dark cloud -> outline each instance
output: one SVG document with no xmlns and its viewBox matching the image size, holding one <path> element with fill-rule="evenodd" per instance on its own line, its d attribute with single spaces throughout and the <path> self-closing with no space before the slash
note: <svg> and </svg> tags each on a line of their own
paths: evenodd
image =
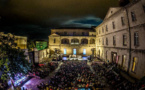
<svg viewBox="0 0 145 90">
<path fill-rule="evenodd" d="M 43 34 L 45 32 L 50 28 L 66 26 L 83 26 L 87 27 L 93 25 L 98 25 L 100 22 L 105 16 L 109 7 L 119 6 L 118 5 L 118 0 L 0 0 L 0 16 L 2 16 L 1 24 L 1 28 L 4 30 L 10 31 L 16 33 L 17 29 L 21 29 L 21 32 L 26 33 L 31 30 L 32 31 L 31 34 L 37 33 L 37 29 L 38 30 L 41 30 L 39 32 Z M 89 18 L 89 17 L 93 17 L 94 18 Z M 34 26 L 35 28 L 36 30 L 34 30 Z M 45 31 L 44 29 L 45 27 Z"/>
<path fill-rule="evenodd" d="M 69 26 L 82 27 L 91 28 L 91 26 L 98 26 L 101 22 L 102 24 L 102 19 L 92 16 L 86 16 L 88 17 L 84 17 L 75 19 L 71 19 L 67 21 L 66 21 L 60 25 L 64 26 Z"/>
</svg>

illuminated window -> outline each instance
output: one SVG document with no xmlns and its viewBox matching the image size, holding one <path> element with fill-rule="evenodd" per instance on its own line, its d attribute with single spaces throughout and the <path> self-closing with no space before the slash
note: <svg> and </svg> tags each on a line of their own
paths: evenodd
<svg viewBox="0 0 145 90">
<path fill-rule="evenodd" d="M 64 50 L 64 54 L 67 54 L 67 52 L 65 48 Z"/>
<path fill-rule="evenodd" d="M 54 37 L 54 43 L 56 43 L 56 39 Z"/>
<path fill-rule="evenodd" d="M 123 35 L 123 46 L 126 46 L 127 44 L 127 36 L 125 35 Z"/>
<path fill-rule="evenodd" d="M 86 49 L 83 49 L 83 55 L 86 55 Z"/>
<path fill-rule="evenodd" d="M 132 71 L 135 72 L 137 62 L 138 58 L 136 57 L 133 58 Z"/>
<path fill-rule="evenodd" d="M 134 12 L 131 12 L 132 21 L 136 21 L 136 16 Z"/>
<path fill-rule="evenodd" d="M 125 67 L 124 64 L 125 66 L 126 59 L 126 55 L 122 55 L 122 65 L 120 66 Z"/>
<path fill-rule="evenodd" d="M 76 55 L 76 49 L 73 49 L 73 54 Z"/>
</svg>

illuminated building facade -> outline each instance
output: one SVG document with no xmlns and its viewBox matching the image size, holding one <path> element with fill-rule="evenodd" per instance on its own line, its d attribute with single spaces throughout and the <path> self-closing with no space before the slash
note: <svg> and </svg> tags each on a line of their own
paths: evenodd
<svg viewBox="0 0 145 90">
<path fill-rule="evenodd" d="M 27 49 L 27 37 L 21 36 L 17 36 L 10 33 L 6 34 L 5 34 L 2 32 L 0 32 L 1 37 L 2 36 L 9 37 L 14 37 L 14 41 L 17 45 L 18 46 L 14 48 Z"/>
<path fill-rule="evenodd" d="M 78 29 L 74 28 L 76 29 L 52 29 L 51 31 L 51 35 L 49 37 L 49 48 L 52 54 L 53 53 L 58 52 L 62 54 L 64 55 L 62 56 L 77 55 L 86 56 L 94 54 L 95 56 L 95 41 L 96 41 L 95 39 L 96 35 L 95 30 L 91 29 Z"/>
<path fill-rule="evenodd" d="M 15 43 L 17 43 L 17 48 L 23 49 L 27 49 L 27 37 L 21 36 L 15 36 L 16 40 L 15 39 Z"/>
<path fill-rule="evenodd" d="M 145 76 L 145 59 L 144 61 L 145 55 L 145 40 L 144 42 L 145 36 L 145 0 L 137 0 L 124 7 L 114 7 L 110 8 L 104 20 L 100 25 L 96 27 L 96 50 L 97 56 L 104 60 L 106 62 L 113 62 L 118 64 L 118 67 L 119 65 L 121 69 L 127 72 L 132 76 L 138 79 L 143 78 L 141 77 Z"/>
</svg>

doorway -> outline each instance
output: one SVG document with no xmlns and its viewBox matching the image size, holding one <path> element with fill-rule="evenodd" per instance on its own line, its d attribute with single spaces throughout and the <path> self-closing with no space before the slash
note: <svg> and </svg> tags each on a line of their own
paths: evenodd
<svg viewBox="0 0 145 90">
<path fill-rule="evenodd" d="M 117 53 L 116 52 L 112 52 L 111 55 L 113 64 L 114 63 L 116 63 L 117 57 Z"/>
<path fill-rule="evenodd" d="M 73 49 L 73 55 L 76 55 L 77 54 L 76 49 Z"/>
</svg>

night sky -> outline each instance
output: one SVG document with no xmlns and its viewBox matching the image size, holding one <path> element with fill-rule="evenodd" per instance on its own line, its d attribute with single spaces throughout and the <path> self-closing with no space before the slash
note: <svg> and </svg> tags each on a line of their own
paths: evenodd
<svg viewBox="0 0 145 90">
<path fill-rule="evenodd" d="M 65 27 L 84 27 L 89 28 L 92 26 L 96 26 L 100 24 L 104 18 L 109 8 L 110 7 L 114 7 L 118 6 L 118 0 L 0 0 L 0 14 L 1 18 L 0 23 L 0 31 L 7 33 L 12 33 L 16 35 L 22 35 L 27 36 L 31 39 L 47 39 L 47 38 L 50 33 L 50 29 L 52 28 Z"/>
</svg>

